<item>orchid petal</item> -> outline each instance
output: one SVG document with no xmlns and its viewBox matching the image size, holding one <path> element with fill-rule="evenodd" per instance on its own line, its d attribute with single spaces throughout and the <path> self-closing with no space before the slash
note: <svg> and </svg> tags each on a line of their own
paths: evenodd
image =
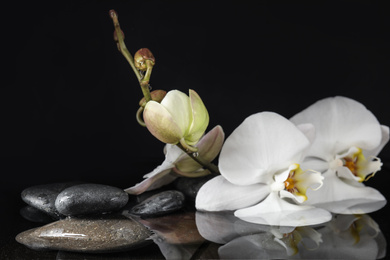
<svg viewBox="0 0 390 260">
<path fill-rule="evenodd" d="M 187 156 L 184 151 L 177 146 L 178 145 L 166 144 L 164 150 L 166 151 L 165 156 L 166 157 L 165 160 L 173 164 L 175 164 L 183 156 Z"/>
<path fill-rule="evenodd" d="M 203 102 L 200 97 L 195 91 L 190 89 L 189 92 L 189 97 L 192 113 L 192 122 L 188 130 L 188 133 L 186 133 L 186 138 L 187 143 L 191 145 L 195 145 L 201 137 L 205 131 L 208 125 L 209 121 L 209 115 L 207 110 Z"/>
<path fill-rule="evenodd" d="M 312 157 L 306 157 L 302 163 L 301 164 L 301 168 L 304 169 L 308 169 L 320 172 L 324 172 L 329 169 L 329 162 L 323 160 L 318 158 Z"/>
<path fill-rule="evenodd" d="M 161 187 L 172 182 L 173 181 L 178 177 L 176 176 L 171 174 L 171 170 L 169 169 L 167 170 L 159 171 L 155 174 L 132 187 L 128 188 L 124 190 L 126 192 L 133 195 L 138 195 L 146 191 L 153 190 Z"/>
<path fill-rule="evenodd" d="M 331 160 L 333 155 L 348 149 L 350 146 L 354 145 L 365 150 L 372 150 L 380 145 L 381 131 L 379 123 L 373 114 L 358 102 L 348 98 L 338 96 L 333 98 L 326 98 L 315 103 L 293 117 L 290 120 L 296 124 L 311 123 L 315 126 L 316 132 L 316 136 L 314 142 L 309 150 L 308 155 L 321 158 L 327 161 Z"/>
<path fill-rule="evenodd" d="M 216 126 L 200 139 L 196 146 L 198 149 L 199 156 L 200 156 L 206 161 L 210 162 L 215 159 L 220 151 L 223 144 L 224 138 L 224 133 L 221 126 Z M 197 170 L 203 167 L 195 161 L 186 154 L 183 153 L 181 157 L 178 160 L 176 164 L 176 168 L 182 172 L 192 172 Z"/>
<path fill-rule="evenodd" d="M 358 182 L 361 180 L 360 177 L 355 176 L 347 167 L 341 166 L 342 167 L 338 167 L 335 169 L 337 172 L 337 176 L 340 178 L 350 179 L 355 181 Z"/>
<path fill-rule="evenodd" d="M 301 132 L 305 134 L 305 135 L 311 143 L 314 141 L 315 137 L 315 129 L 314 125 L 310 123 L 305 123 L 307 124 L 301 124 L 297 125 L 297 127 Z"/>
<path fill-rule="evenodd" d="M 238 185 L 246 185 L 272 181 L 272 175 L 279 170 L 285 169 L 292 163 L 302 161 L 303 152 L 310 144 L 305 135 L 295 126 L 290 121 L 275 113 L 269 112 L 265 112 L 252 115 L 245 119 L 243 123 L 235 129 L 225 142 L 219 158 L 219 167 L 222 175 L 231 182 Z"/>
<path fill-rule="evenodd" d="M 165 143 L 169 143 L 174 144 L 178 143 L 183 136 L 184 132 L 181 125 L 178 125 L 177 121 L 170 113 L 166 108 L 159 103 L 154 101 L 149 101 L 146 105 L 143 114 L 144 120 L 147 128 L 156 138 Z"/>
<path fill-rule="evenodd" d="M 327 211 L 322 209 L 309 206 L 290 204 L 279 197 L 277 192 L 271 192 L 269 196 L 265 200 L 254 206 L 235 211 L 235 216 L 249 222 L 268 225 L 289 226 L 301 226 L 314 225 L 330 221 L 331 219 L 331 214 Z"/>
<path fill-rule="evenodd" d="M 348 214 L 363 214 L 375 211 L 381 208 L 386 204 L 386 200 L 381 193 L 371 187 L 367 187 L 362 184 L 358 186 L 349 185 L 337 176 L 334 170 L 329 170 L 323 174 L 324 179 L 322 188 L 314 192 L 310 190 L 307 191 L 308 200 L 305 203 L 326 209 L 333 213 Z"/>
<path fill-rule="evenodd" d="M 213 211 L 234 210 L 253 205 L 259 202 L 270 192 L 268 185 L 260 184 L 256 184 L 245 186 L 241 186 L 235 185 L 226 180 L 223 176 L 217 176 L 206 183 L 201 187 L 196 197 L 196 207 L 198 210 L 209 211 Z"/>
<path fill-rule="evenodd" d="M 382 132 L 381 138 L 382 136 L 379 146 L 372 150 L 367 150 L 363 151 L 364 156 L 367 157 L 373 156 L 377 156 L 386 144 L 388 143 L 389 139 L 389 127 L 384 125 L 381 125 L 381 134 Z"/>
<path fill-rule="evenodd" d="M 171 174 L 171 170 L 175 167 L 175 163 L 178 159 L 184 152 L 179 148 L 175 145 L 168 144 L 164 146 L 165 159 L 162 164 L 157 167 L 149 173 L 144 175 L 145 180 L 144 181 L 124 190 L 128 193 L 137 195 L 147 191 L 159 188 L 174 181 L 178 177 L 173 174 Z"/>
<path fill-rule="evenodd" d="M 182 171 L 175 167 L 172 170 L 180 176 L 184 177 L 195 178 L 205 176 L 210 174 L 211 172 L 207 169 L 203 169 L 201 168 L 195 171 L 186 172 Z"/>
<path fill-rule="evenodd" d="M 169 91 L 161 102 L 161 104 L 171 115 L 175 122 L 179 127 L 182 131 L 182 137 L 186 134 L 189 126 L 192 120 L 192 116 L 190 102 L 189 97 L 184 93 L 180 91 L 176 90 Z"/>
<path fill-rule="evenodd" d="M 151 172 L 143 176 L 144 178 L 148 178 L 152 177 L 160 172 L 164 171 L 168 169 L 171 169 L 175 167 L 175 163 L 178 159 L 184 152 L 179 148 L 176 145 L 166 144 L 164 148 L 165 155 L 165 159 L 161 165 L 157 167 Z"/>
</svg>

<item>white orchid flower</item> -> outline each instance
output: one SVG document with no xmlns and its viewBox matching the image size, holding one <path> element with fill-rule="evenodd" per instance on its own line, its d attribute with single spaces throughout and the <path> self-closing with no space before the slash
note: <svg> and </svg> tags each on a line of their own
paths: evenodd
<svg viewBox="0 0 390 260">
<path fill-rule="evenodd" d="M 370 187 L 366 187 L 362 182 L 367 180 L 380 170 L 382 163 L 377 156 L 389 139 L 389 128 L 379 124 L 375 116 L 360 103 L 351 99 L 343 97 L 335 97 L 321 100 L 291 118 L 291 121 L 297 125 L 305 123 L 312 123 L 317 131 L 312 144 L 307 153 L 307 157 L 304 162 L 305 166 L 323 173 L 324 178 L 323 187 L 317 192 L 308 191 L 308 199 L 305 203 L 324 208 L 334 213 L 347 214 L 361 214 L 373 212 L 383 207 L 386 203 L 385 198 L 376 190 Z"/>
<path fill-rule="evenodd" d="M 227 139 L 221 151 L 219 159 L 219 167 L 221 175 L 212 179 L 202 186 L 196 198 L 196 209 L 204 211 L 214 211 L 235 210 L 235 216 L 246 221 L 259 224 L 290 226 L 306 226 L 330 221 L 331 216 L 328 211 L 310 206 L 302 206 L 301 203 L 306 200 L 306 191 L 309 187 L 314 190 L 322 185 L 322 177 L 320 173 L 309 170 L 304 171 L 298 166 L 304 157 L 305 152 L 310 146 L 309 138 L 313 138 L 313 128 L 307 124 L 300 127 L 302 131 L 288 120 L 278 114 L 269 112 L 263 112 L 248 117 Z"/>
<path fill-rule="evenodd" d="M 175 145 L 167 144 L 164 149 L 165 159 L 163 163 L 152 171 L 144 176 L 145 180 L 144 181 L 124 190 L 130 194 L 137 195 L 147 191 L 157 189 L 174 181 L 178 176 L 197 177 L 206 175 L 210 173 L 210 171 L 202 168 L 202 166 L 196 162 Z M 200 157 L 201 155 L 203 159 L 209 162 L 215 159 L 221 149 L 224 139 L 224 133 L 221 126 L 216 126 L 200 139 L 196 146 Z"/>
</svg>

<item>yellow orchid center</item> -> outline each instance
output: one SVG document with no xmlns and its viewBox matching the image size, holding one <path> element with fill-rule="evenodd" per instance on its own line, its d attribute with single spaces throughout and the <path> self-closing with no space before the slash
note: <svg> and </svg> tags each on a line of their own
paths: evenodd
<svg viewBox="0 0 390 260">
<path fill-rule="evenodd" d="M 375 175 L 375 173 L 381 169 L 382 164 L 379 158 L 375 157 L 372 157 L 372 160 L 367 160 L 363 154 L 362 149 L 357 147 L 353 147 L 348 150 L 348 152 L 344 154 L 339 156 L 341 161 L 341 165 L 349 169 L 352 174 L 354 175 L 356 180 L 360 182 L 366 181 Z"/>
<path fill-rule="evenodd" d="M 315 189 L 321 188 L 323 178 L 320 173 L 312 170 L 307 170 L 303 171 L 298 163 L 293 163 L 288 169 L 288 170 L 276 175 L 275 178 L 275 182 L 272 186 L 273 191 L 279 191 L 281 197 L 289 197 L 294 199 L 298 202 L 301 203 L 307 200 L 306 192 L 308 188 L 314 185 L 319 186 Z"/>
<path fill-rule="evenodd" d="M 296 180 L 294 179 L 295 171 L 291 171 L 289 174 L 289 175 L 287 179 L 284 183 L 285 185 L 285 189 L 290 192 L 293 193 L 293 192 L 297 192 L 298 190 L 295 186 Z"/>
</svg>

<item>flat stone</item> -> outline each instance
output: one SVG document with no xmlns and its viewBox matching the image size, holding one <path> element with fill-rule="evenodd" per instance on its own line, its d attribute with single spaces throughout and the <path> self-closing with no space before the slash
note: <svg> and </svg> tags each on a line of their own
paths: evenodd
<svg viewBox="0 0 390 260">
<path fill-rule="evenodd" d="M 77 252 L 95 253 L 110 252 L 115 252 L 133 249 L 150 243 L 151 232 L 144 226 L 133 219 L 114 214 L 110 214 L 92 218 L 68 218 L 51 223 L 41 227 L 28 230 L 21 233 L 16 236 L 16 241 L 34 250 L 59 250 Z"/>
<path fill-rule="evenodd" d="M 55 183 L 40 185 L 33 186 L 26 189 L 22 191 L 21 196 L 22 200 L 29 205 L 42 211 L 49 215 L 54 219 L 58 219 L 63 216 L 57 211 L 55 205 L 55 201 L 59 193 L 65 189 L 69 187 L 81 183 L 73 182 L 69 182 L 65 183 Z"/>
<path fill-rule="evenodd" d="M 79 184 L 81 185 L 76 185 L 63 190 L 57 197 L 55 202 L 55 206 L 59 213 L 68 216 L 72 216 L 93 214 L 110 212 L 118 210 L 125 206 L 129 199 L 128 194 L 119 188 L 100 184 Z"/>
<path fill-rule="evenodd" d="M 152 216 L 159 216 L 167 214 L 178 210 L 184 207 L 185 197 L 182 192 L 174 190 L 168 190 L 154 195 L 146 199 L 132 208 L 129 213 L 143 217 Z"/>
<path fill-rule="evenodd" d="M 177 178 L 174 182 L 174 186 L 177 190 L 181 191 L 184 195 L 188 197 L 188 198 L 195 199 L 198 192 L 201 187 L 209 180 L 215 177 L 217 175 L 211 174 L 201 177 L 193 178 L 181 177 Z"/>
</svg>

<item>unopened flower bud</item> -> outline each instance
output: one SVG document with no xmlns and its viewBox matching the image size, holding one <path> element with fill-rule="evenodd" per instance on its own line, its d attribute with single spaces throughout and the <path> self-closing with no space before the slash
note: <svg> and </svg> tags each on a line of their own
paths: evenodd
<svg viewBox="0 0 390 260">
<path fill-rule="evenodd" d="M 151 99 L 159 103 L 162 101 L 165 96 L 167 92 L 164 90 L 155 90 L 150 93 L 151 95 Z M 144 96 L 140 101 L 139 104 L 142 108 L 143 107 L 146 105 L 146 100 Z"/>
<path fill-rule="evenodd" d="M 147 102 L 143 115 L 145 124 L 148 129 L 156 138 L 165 143 L 176 144 L 185 142 L 186 145 L 192 146 L 196 144 L 203 135 L 209 123 L 209 115 L 206 108 L 198 94 L 192 90 L 189 91 L 189 97 L 184 93 L 177 90 L 170 90 L 160 103 L 153 101 Z"/>
<path fill-rule="evenodd" d="M 155 63 L 155 59 L 153 55 L 149 49 L 147 48 L 142 48 L 136 52 L 134 56 L 134 61 L 136 68 L 142 71 L 146 71 L 147 70 L 147 66 L 146 62 L 147 60 L 151 61 L 152 65 L 156 64 Z"/>
</svg>

